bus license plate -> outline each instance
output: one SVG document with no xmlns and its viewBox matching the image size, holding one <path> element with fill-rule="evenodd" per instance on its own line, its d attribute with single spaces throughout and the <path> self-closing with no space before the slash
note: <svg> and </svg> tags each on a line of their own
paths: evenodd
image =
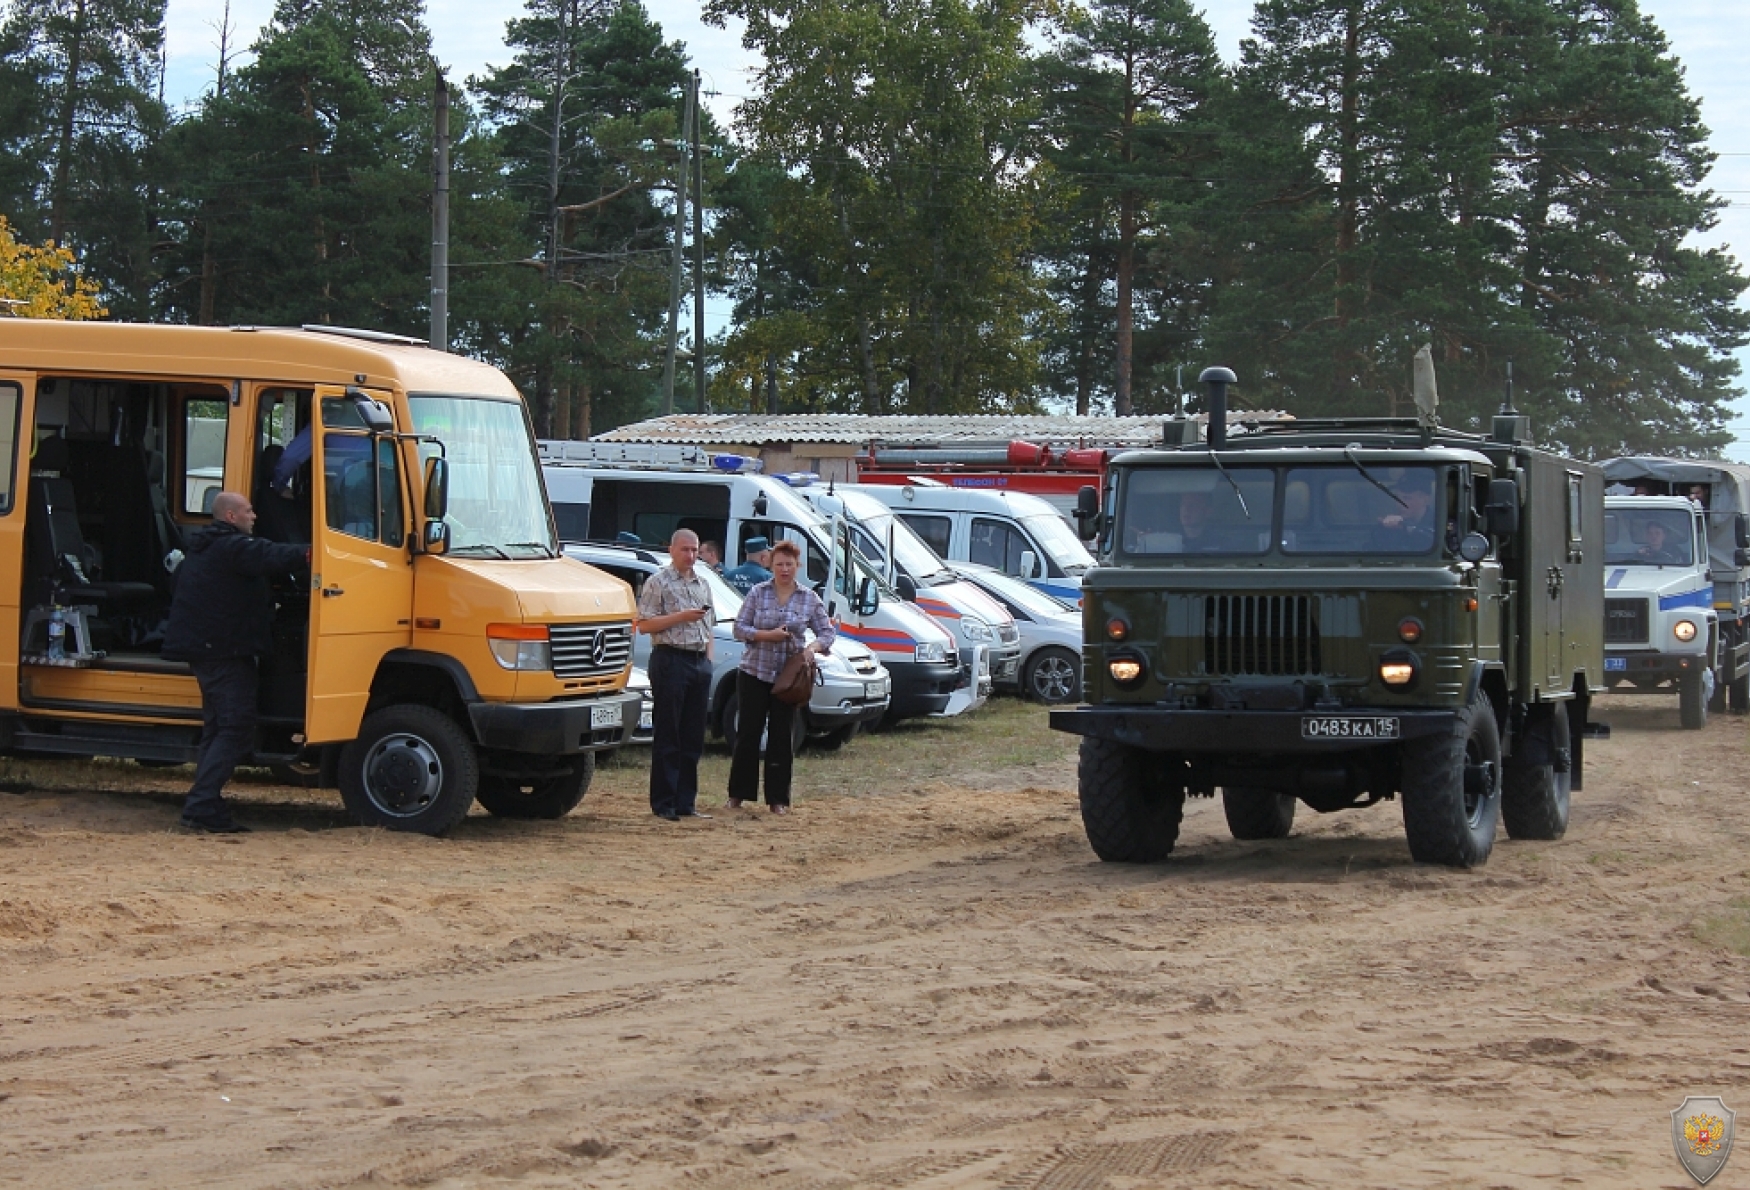
<svg viewBox="0 0 1750 1190">
<path fill-rule="evenodd" d="M 1605 667 L 1606 671 L 1626 671 L 1628 667 L 1628 660 L 1626 657 L 1614 656 L 1607 656 L 1605 659 Z"/>
<path fill-rule="evenodd" d="M 619 727 L 621 723 L 621 707 L 617 702 L 605 705 L 592 707 L 591 712 L 592 718 L 591 723 L 592 729 Z"/>
<path fill-rule="evenodd" d="M 1394 740 L 1399 738 L 1400 719 L 1393 717 L 1359 716 L 1304 716 L 1301 721 L 1301 734 L 1304 739 Z"/>
</svg>

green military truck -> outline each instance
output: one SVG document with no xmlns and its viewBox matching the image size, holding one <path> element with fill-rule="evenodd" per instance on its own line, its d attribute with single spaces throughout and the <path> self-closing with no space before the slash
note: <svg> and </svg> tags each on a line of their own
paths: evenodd
<svg viewBox="0 0 1750 1190">
<path fill-rule="evenodd" d="M 1112 462 L 1104 492 L 1083 488 L 1076 513 L 1085 538 L 1098 541 L 1099 566 L 1083 578 L 1085 706 L 1052 712 L 1053 728 L 1083 736 L 1078 780 L 1083 824 L 1094 851 L 1106 862 L 1156 862 L 1174 848 L 1186 797 L 1221 794 L 1229 829 L 1239 839 L 1285 838 L 1300 801 L 1321 814 L 1399 797 L 1411 855 L 1418 861 L 1470 867 L 1489 858 L 1500 818 L 1513 838 L 1559 839 L 1568 824 L 1570 790 L 1580 788 L 1587 708 L 1604 686 L 1601 469 L 1534 448 L 1527 419 L 1506 404 L 1486 436 L 1440 428 L 1429 409 L 1421 418 L 1301 420 L 1256 425 L 1228 440 L 1225 393 L 1233 373 L 1210 368 L 1209 442 L 1188 423 L 1168 422 L 1162 448 L 1124 453 Z"/>
</svg>

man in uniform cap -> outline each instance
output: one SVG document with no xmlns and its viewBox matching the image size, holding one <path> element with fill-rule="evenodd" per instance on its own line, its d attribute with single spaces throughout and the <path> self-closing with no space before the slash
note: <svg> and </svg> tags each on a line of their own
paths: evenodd
<svg viewBox="0 0 1750 1190">
<path fill-rule="evenodd" d="M 770 558 L 770 542 L 763 536 L 755 536 L 747 539 L 743 545 L 744 563 L 723 573 L 723 577 L 743 595 L 749 593 L 756 584 L 770 580 L 773 574 L 769 568 Z"/>
</svg>

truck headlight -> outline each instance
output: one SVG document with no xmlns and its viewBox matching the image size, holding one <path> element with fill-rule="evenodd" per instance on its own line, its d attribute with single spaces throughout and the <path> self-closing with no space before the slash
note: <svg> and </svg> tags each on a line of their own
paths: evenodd
<svg viewBox="0 0 1750 1190">
<path fill-rule="evenodd" d="M 1415 682 L 1419 667 L 1415 655 L 1408 650 L 1394 649 L 1385 653 L 1381 658 L 1378 668 L 1378 674 L 1382 683 L 1393 688 L 1406 688 Z"/>
<path fill-rule="evenodd" d="M 548 628 L 544 625 L 496 624 L 487 625 L 486 633 L 490 650 L 501 667 L 515 671 L 538 671 L 551 670 L 552 666 Z"/>
<path fill-rule="evenodd" d="M 946 660 L 946 646 L 940 642 L 924 642 L 916 645 L 915 652 L 915 660 L 919 663 L 940 663 Z"/>
<path fill-rule="evenodd" d="M 1697 626 L 1693 621 L 1685 619 L 1677 622 L 1673 627 L 1673 633 L 1678 641 L 1686 643 L 1695 640 L 1698 631 Z"/>
<path fill-rule="evenodd" d="M 1121 654 L 1108 659 L 1108 672 L 1113 682 L 1121 687 L 1134 687 L 1140 684 L 1145 676 L 1145 665 L 1141 658 L 1133 655 Z"/>
<path fill-rule="evenodd" d="M 969 643 L 987 643 L 994 640 L 994 635 L 989 626 L 975 617 L 969 616 L 962 616 L 959 622 L 959 631 L 962 638 Z"/>
</svg>

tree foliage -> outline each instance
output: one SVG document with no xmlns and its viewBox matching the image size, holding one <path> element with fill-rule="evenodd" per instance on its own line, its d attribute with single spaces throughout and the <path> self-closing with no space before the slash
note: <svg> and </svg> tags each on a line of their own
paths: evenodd
<svg viewBox="0 0 1750 1190">
<path fill-rule="evenodd" d="M 78 273 L 73 251 L 50 243 L 37 248 L 18 241 L 4 217 L 0 215 L 0 308 L 0 316 L 72 320 L 89 320 L 103 317 L 107 310 L 99 303 L 96 285 Z"/>
</svg>

